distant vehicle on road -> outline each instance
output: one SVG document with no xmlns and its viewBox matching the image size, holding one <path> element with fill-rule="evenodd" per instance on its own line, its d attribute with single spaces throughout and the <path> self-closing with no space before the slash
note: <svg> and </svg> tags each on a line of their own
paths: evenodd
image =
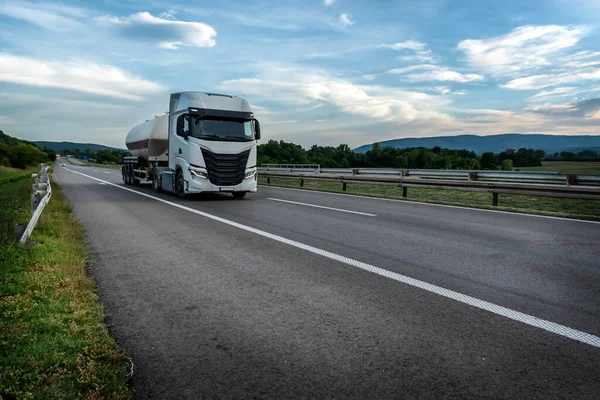
<svg viewBox="0 0 600 400">
<path fill-rule="evenodd" d="M 255 117 L 247 101 L 241 98 L 223 94 L 196 92 L 181 92 L 171 94 L 169 112 L 132 128 L 126 138 L 126 146 L 133 156 L 124 158 L 122 173 L 123 179 L 126 184 L 138 185 L 141 181 L 152 182 L 154 190 L 177 193 L 182 198 L 189 194 L 196 193 L 227 192 L 238 198 L 244 197 L 248 192 L 257 192 L 256 166 L 257 142 L 261 136 L 259 121 Z"/>
</svg>

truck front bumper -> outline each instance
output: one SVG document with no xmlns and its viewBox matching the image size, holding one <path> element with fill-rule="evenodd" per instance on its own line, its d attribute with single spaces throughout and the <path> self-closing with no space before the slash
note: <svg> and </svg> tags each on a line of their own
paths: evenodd
<svg viewBox="0 0 600 400">
<path fill-rule="evenodd" d="M 186 193 L 220 193 L 243 192 L 257 192 L 257 177 L 256 173 L 253 177 L 245 179 L 240 184 L 233 186 L 219 186 L 212 184 L 207 178 L 203 178 L 192 176 L 188 176 Z"/>
</svg>

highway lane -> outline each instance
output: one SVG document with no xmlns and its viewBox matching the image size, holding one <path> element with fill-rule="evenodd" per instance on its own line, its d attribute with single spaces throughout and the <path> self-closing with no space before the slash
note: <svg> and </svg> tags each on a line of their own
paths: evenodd
<svg viewBox="0 0 600 400">
<path fill-rule="evenodd" d="M 216 393 L 246 397 L 249 393 L 264 397 L 299 395 L 357 397 L 369 393 L 381 397 L 445 397 L 572 397 L 591 397 L 598 388 L 598 349 L 346 266 L 318 256 L 162 204 L 57 168 L 56 176 L 86 226 L 96 261 L 93 270 L 119 342 L 140 362 L 135 385 L 147 398 L 163 390 L 148 377 L 165 373 L 174 383 L 195 377 L 203 382 L 187 384 L 210 397 Z M 598 335 L 598 276 L 597 253 L 600 225 L 594 224 L 329 195 L 261 187 L 258 195 L 239 201 L 217 198 L 180 202 L 190 207 L 467 294 Z M 228 365 L 227 373 L 207 369 L 223 362 L 222 354 L 210 352 L 210 337 L 200 335 L 217 328 L 238 350 L 235 363 Z M 68 167 L 107 181 L 121 183 L 118 172 Z M 180 379 L 160 367 L 168 349 L 178 361 L 188 360 L 176 369 Z M 269 200 L 273 198 L 377 215 L 371 216 Z M 186 352 L 209 358 L 207 366 L 199 365 L 186 358 Z M 271 358 L 286 349 L 290 364 Z M 249 378 L 248 363 L 256 363 L 254 378 Z M 160 195 L 171 202 L 180 203 L 174 196 Z M 190 336 L 197 347 L 181 339 Z M 206 313 L 210 322 L 195 317 Z M 207 261 L 197 262 L 200 253 Z M 148 342 L 158 346 L 149 351 Z M 374 365 L 385 365 L 380 372 Z"/>
<path fill-rule="evenodd" d="M 600 256 L 600 224 L 549 218 L 402 202 L 266 187 L 261 187 L 259 192 L 232 207 L 228 195 L 185 201 L 187 206 L 298 241 L 498 304 L 589 332 L 600 335 L 600 284 L 600 271 L 598 267 Z M 122 183 L 119 171 L 79 168 L 81 172 L 118 184 Z M 370 218 L 360 215 L 315 208 L 308 205 L 376 215 Z M 137 190 L 154 195 L 148 185 L 141 185 Z M 173 195 L 163 194 L 161 198 L 179 202 Z M 274 200 L 294 201 L 305 205 L 282 202 Z"/>
</svg>

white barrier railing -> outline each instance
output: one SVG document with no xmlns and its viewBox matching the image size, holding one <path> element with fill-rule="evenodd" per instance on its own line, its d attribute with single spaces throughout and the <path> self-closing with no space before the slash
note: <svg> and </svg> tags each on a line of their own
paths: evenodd
<svg viewBox="0 0 600 400">
<path fill-rule="evenodd" d="M 36 182 L 33 186 L 32 190 L 31 201 L 32 216 L 20 239 L 20 243 L 25 243 L 33 231 L 33 230 L 39 221 L 43 210 L 50 199 L 52 193 L 50 181 L 47 173 L 48 167 L 41 163 L 40 171 L 36 177 Z"/>
</svg>

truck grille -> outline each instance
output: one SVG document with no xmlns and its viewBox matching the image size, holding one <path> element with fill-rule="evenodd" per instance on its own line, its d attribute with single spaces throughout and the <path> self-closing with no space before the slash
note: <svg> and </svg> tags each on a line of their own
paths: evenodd
<svg viewBox="0 0 600 400">
<path fill-rule="evenodd" d="M 250 149 L 238 154 L 217 154 L 203 148 L 202 149 L 202 154 L 204 159 L 210 182 L 215 185 L 220 186 L 234 186 L 239 184 L 243 181 L 249 155 Z"/>
</svg>

